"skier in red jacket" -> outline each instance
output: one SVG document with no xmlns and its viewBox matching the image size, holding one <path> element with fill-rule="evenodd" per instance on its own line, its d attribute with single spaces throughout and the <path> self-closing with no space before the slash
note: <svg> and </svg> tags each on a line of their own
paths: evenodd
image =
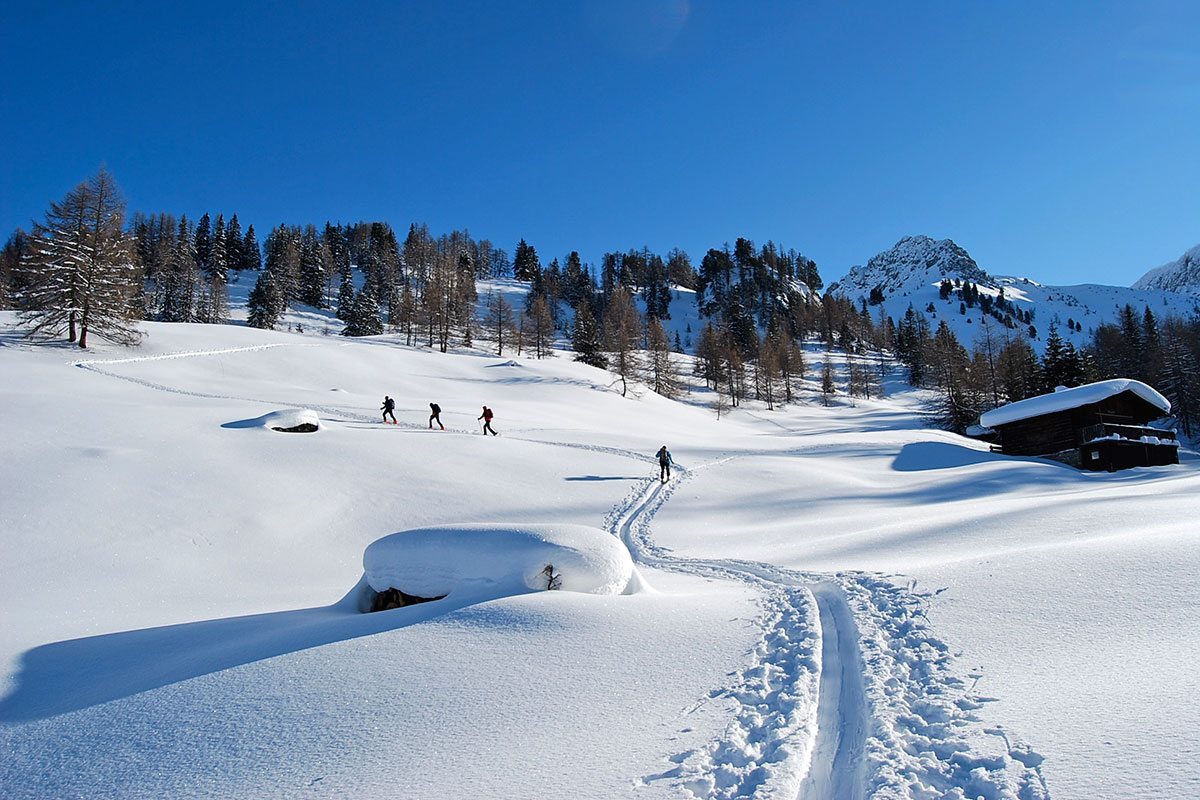
<svg viewBox="0 0 1200 800">
<path fill-rule="evenodd" d="M 485 405 L 482 408 L 482 414 L 477 419 L 484 421 L 483 432 L 485 436 L 488 432 L 494 436 L 498 435 L 495 430 L 491 428 L 491 421 L 494 416 L 493 411 Z"/>
</svg>

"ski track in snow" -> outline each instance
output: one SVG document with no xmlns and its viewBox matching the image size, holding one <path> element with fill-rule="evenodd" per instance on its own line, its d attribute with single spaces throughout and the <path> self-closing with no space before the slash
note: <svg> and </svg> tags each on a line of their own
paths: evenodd
<svg viewBox="0 0 1200 800">
<path fill-rule="evenodd" d="M 674 755 L 671 769 L 641 778 L 641 785 L 663 780 L 694 797 L 746 797 L 836 800 L 981 797 L 991 800 L 1048 800 L 1050 795 L 1039 768 L 1043 757 L 999 727 L 985 727 L 977 712 L 985 703 L 957 673 L 948 646 L 934 636 L 924 615 L 928 596 L 868 573 L 809 574 L 761 562 L 678 557 L 652 541 L 649 522 L 678 486 L 696 472 L 734 460 L 734 455 L 699 466 L 665 486 L 652 479 L 640 485 L 611 512 L 605 526 L 624 541 L 638 564 L 711 578 L 742 581 L 763 590 L 762 638 L 751 653 L 750 663 L 731 676 L 731 683 L 705 697 L 732 702 L 734 717 L 721 736 L 703 748 Z"/>
<path fill-rule="evenodd" d="M 694 797 L 731 798 L 745 797 L 855 800 L 917 797 L 1046 800 L 1051 797 L 1039 769 L 1043 757 L 999 727 L 984 727 L 976 712 L 984 703 L 954 671 L 948 645 L 933 636 L 923 613 L 927 596 L 867 573 L 809 574 L 765 563 L 731 559 L 693 559 L 677 556 L 652 541 L 649 522 L 679 486 L 698 470 L 717 466 L 752 453 L 748 450 L 690 469 L 677 467 L 678 477 L 665 485 L 654 477 L 641 482 L 610 512 L 604 527 L 625 543 L 637 564 L 709 578 L 744 582 L 763 592 L 758 627 L 763 631 L 746 664 L 687 713 L 712 700 L 730 703 L 733 719 L 719 737 L 702 748 L 671 756 L 672 768 L 636 781 L 642 787 L 662 780 Z M 156 390 L 192 397 L 291 407 L 293 403 L 185 390 L 104 369 L 104 365 L 230 354 L 299 345 L 283 343 L 122 359 L 72 361 L 69 365 Z M 646 454 L 614 447 L 513 436 L 518 441 L 606 453 L 646 462 Z M 378 417 L 334 406 L 304 405 L 322 414 L 378 423 Z M 811 455 L 838 445 L 764 451 L 774 454 Z M 417 423 L 400 423 L 398 427 L 423 431 Z"/>
</svg>

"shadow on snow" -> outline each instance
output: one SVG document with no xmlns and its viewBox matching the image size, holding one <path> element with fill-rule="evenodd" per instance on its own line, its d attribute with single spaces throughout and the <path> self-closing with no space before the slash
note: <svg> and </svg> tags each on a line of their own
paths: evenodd
<svg viewBox="0 0 1200 800">
<path fill-rule="evenodd" d="M 0 723 L 8 724 L 40 720 L 86 708 L 219 671 L 315 647 L 406 627 L 494 598 L 467 595 L 371 614 L 360 613 L 359 603 L 365 588 L 365 580 L 337 603 L 327 606 L 202 621 L 101 635 L 53 643 L 31 649 L 22 655 L 14 689 L 0 701 Z"/>
</svg>

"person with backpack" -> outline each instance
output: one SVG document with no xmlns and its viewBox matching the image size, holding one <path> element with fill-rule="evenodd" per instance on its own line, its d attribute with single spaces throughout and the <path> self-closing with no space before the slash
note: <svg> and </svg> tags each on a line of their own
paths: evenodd
<svg viewBox="0 0 1200 800">
<path fill-rule="evenodd" d="M 482 414 L 477 419 L 484 420 L 483 432 L 485 436 L 488 432 L 494 436 L 498 435 L 491 426 L 491 420 L 493 419 L 494 415 L 493 411 L 485 405 L 482 408 Z"/>
<path fill-rule="evenodd" d="M 670 468 L 674 463 L 665 443 L 657 453 L 656 456 L 660 465 L 660 481 L 665 484 L 670 478 Z"/>
<path fill-rule="evenodd" d="M 441 422 L 440 417 L 441 410 L 439 404 L 431 402 L 430 404 L 431 411 L 431 415 L 429 419 L 429 429 L 432 429 L 434 421 L 437 421 L 440 429 L 445 430 L 444 426 Z"/>
<path fill-rule="evenodd" d="M 398 424 L 394 414 L 395 402 L 393 399 L 385 395 L 384 401 L 381 410 L 383 413 L 383 420 L 385 424 L 389 422 L 388 417 L 391 417 L 390 424 Z"/>
</svg>

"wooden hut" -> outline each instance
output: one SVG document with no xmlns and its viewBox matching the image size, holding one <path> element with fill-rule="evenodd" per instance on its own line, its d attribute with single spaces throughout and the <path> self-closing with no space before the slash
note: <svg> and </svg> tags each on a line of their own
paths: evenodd
<svg viewBox="0 0 1200 800">
<path fill-rule="evenodd" d="M 1113 379 L 1072 388 L 1060 387 L 1053 393 L 1030 398 L 996 408 L 981 415 L 980 424 L 996 432 L 1003 454 L 1051 457 L 1084 469 L 1112 471 L 1137 466 L 1154 466 L 1178 463 L 1178 443 L 1173 432 L 1146 427 L 1146 423 L 1169 414 L 1171 405 L 1161 394 L 1146 384 L 1132 379 Z"/>
</svg>

